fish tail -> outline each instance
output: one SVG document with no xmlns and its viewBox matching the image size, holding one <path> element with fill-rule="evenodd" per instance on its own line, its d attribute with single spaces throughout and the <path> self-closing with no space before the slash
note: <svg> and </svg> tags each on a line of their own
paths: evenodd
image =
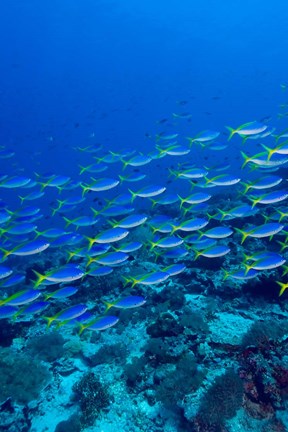
<svg viewBox="0 0 288 432">
<path fill-rule="evenodd" d="M 199 237 L 199 241 L 205 234 L 203 231 L 199 230 L 198 229 Z"/>
<path fill-rule="evenodd" d="M 279 241 L 276 242 L 281 246 L 280 253 L 284 251 L 288 246 L 287 244 L 286 246 L 286 243 Z"/>
<path fill-rule="evenodd" d="M 121 161 L 123 164 L 122 171 L 124 171 L 127 167 L 129 164 L 130 163 L 124 160 L 122 158 Z"/>
<path fill-rule="evenodd" d="M 44 316 L 43 319 L 45 319 L 47 322 L 47 327 L 49 328 L 54 320 L 56 318 L 52 317 L 48 317 Z"/>
<path fill-rule="evenodd" d="M 4 261 L 11 253 L 11 251 L 9 251 L 3 248 L 0 248 L 0 251 L 4 253 L 3 254 L 1 258 L 1 261 Z"/>
<path fill-rule="evenodd" d="M 187 141 L 188 139 L 189 145 L 191 147 L 194 141 L 194 139 L 190 137 L 186 137 Z"/>
<path fill-rule="evenodd" d="M 282 266 L 284 270 L 282 274 L 282 278 L 283 277 L 288 273 L 288 266 L 284 265 Z"/>
<path fill-rule="evenodd" d="M 239 192 L 241 195 L 245 195 L 251 187 L 251 185 L 247 183 L 243 182 L 241 182 L 241 186 L 242 185 L 244 186 L 244 190 Z"/>
<path fill-rule="evenodd" d="M 269 161 L 274 153 L 274 149 L 272 149 L 267 146 L 263 144 L 260 145 L 266 150 L 267 154 L 267 161 Z"/>
<path fill-rule="evenodd" d="M 230 273 L 226 270 L 223 268 L 220 269 L 224 272 L 223 281 L 225 281 L 229 276 L 230 278 Z"/>
<path fill-rule="evenodd" d="M 26 198 L 27 197 L 23 197 L 19 195 L 20 196 L 18 196 L 21 202 L 21 206 L 22 205 Z"/>
<path fill-rule="evenodd" d="M 183 205 L 185 201 L 186 200 L 179 195 L 177 195 L 180 201 L 180 210 L 181 210 Z"/>
<path fill-rule="evenodd" d="M 239 235 L 240 233 L 242 237 L 241 242 L 242 245 L 248 236 L 250 234 L 240 229 L 235 227 L 235 229 L 234 227 L 235 231 L 239 233 Z"/>
<path fill-rule="evenodd" d="M 79 164 L 80 170 L 79 174 L 82 175 L 87 169 L 88 168 L 80 165 Z"/>
<path fill-rule="evenodd" d="M 244 272 L 245 276 L 246 276 L 252 267 L 249 265 L 245 263 L 243 265 L 245 268 L 245 274 Z"/>
<path fill-rule="evenodd" d="M 279 297 L 281 296 L 288 287 L 288 284 L 285 284 L 281 282 L 276 281 L 276 282 L 280 287 L 281 288 L 279 293 Z"/>
<path fill-rule="evenodd" d="M 131 189 L 128 189 L 132 196 L 131 199 L 131 203 L 133 203 L 133 202 L 137 196 L 136 192 L 135 194 Z"/>
<path fill-rule="evenodd" d="M 66 222 L 65 228 L 67 228 L 72 222 L 73 221 L 67 218 L 68 217 L 63 216 L 63 218 Z"/>
<path fill-rule="evenodd" d="M 87 327 L 86 325 L 79 323 L 79 328 L 80 326 L 78 334 L 80 336 Z"/>
<path fill-rule="evenodd" d="M 108 303 L 110 302 L 103 301 L 103 302 L 106 307 L 104 313 L 104 314 L 108 312 L 108 310 L 114 306 L 113 303 Z"/>
<path fill-rule="evenodd" d="M 32 269 L 33 273 L 35 274 L 37 278 L 34 284 L 34 288 L 36 288 L 45 280 L 46 276 L 39 273 L 35 270 Z"/>
<path fill-rule="evenodd" d="M 195 254 L 194 259 L 195 262 L 198 258 L 198 257 L 202 255 L 202 252 L 200 251 L 198 251 L 194 249 L 193 250 Z"/>
<path fill-rule="evenodd" d="M 233 127 L 226 126 L 226 128 L 229 132 L 230 133 L 228 137 L 228 141 L 230 141 L 233 136 L 236 132 L 238 130 L 231 128 Z"/>
<path fill-rule="evenodd" d="M 131 279 L 127 277 L 123 276 L 122 275 L 122 279 L 124 280 L 124 287 L 126 287 L 130 282 L 131 284 Z"/>
<path fill-rule="evenodd" d="M 83 236 L 88 240 L 88 251 L 91 249 L 95 241 L 94 239 L 87 236 Z"/>
<path fill-rule="evenodd" d="M 245 253 L 243 253 L 245 262 L 251 259 L 251 257 Z"/>
<path fill-rule="evenodd" d="M 242 151 L 240 152 L 244 160 L 243 165 L 242 163 L 241 169 L 243 169 L 247 164 L 250 160 L 249 156 L 248 156 Z"/>
<path fill-rule="evenodd" d="M 82 192 L 82 196 L 83 198 L 89 189 L 86 185 L 85 187 L 85 184 L 81 184 Z"/>
</svg>

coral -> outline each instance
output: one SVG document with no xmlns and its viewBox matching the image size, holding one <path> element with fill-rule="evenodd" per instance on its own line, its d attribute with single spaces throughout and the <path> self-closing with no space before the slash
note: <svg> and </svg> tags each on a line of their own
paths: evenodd
<svg viewBox="0 0 288 432">
<path fill-rule="evenodd" d="M 70 418 L 64 421 L 59 422 L 55 429 L 55 432 L 80 432 L 81 430 L 81 423 L 79 417 L 76 415 L 72 415 Z"/>
<path fill-rule="evenodd" d="M 144 348 L 145 350 L 145 354 L 154 365 L 168 363 L 174 363 L 178 361 L 183 354 L 183 353 L 187 351 L 187 347 L 185 343 L 185 338 L 180 335 L 177 337 L 167 337 L 163 339 L 161 338 L 151 338 L 147 343 Z"/>
<path fill-rule="evenodd" d="M 222 375 L 217 377 L 212 385 L 204 396 L 199 409 L 198 416 L 204 424 L 214 426 L 217 428 L 221 427 L 226 420 L 232 418 L 236 413 L 236 412 L 241 406 L 243 398 L 243 385 L 241 380 L 238 375 L 234 371 L 233 369 L 229 369 Z"/>
<path fill-rule="evenodd" d="M 145 366 L 146 365 L 148 360 L 143 356 L 141 357 L 134 357 L 131 359 L 131 363 L 127 363 L 124 368 L 124 375 L 126 379 L 127 385 L 131 386 L 131 387 L 135 386 L 136 382 L 141 380 L 141 376 L 143 373 Z"/>
<path fill-rule="evenodd" d="M 276 320 L 270 321 L 269 320 L 264 322 L 260 321 L 255 322 L 250 328 L 248 332 L 243 336 L 241 345 L 244 349 L 252 346 L 257 348 L 261 350 L 270 350 L 271 346 L 271 342 L 276 342 L 284 336 L 288 331 L 288 322 L 286 321 L 279 323 Z"/>
<path fill-rule="evenodd" d="M 9 349 L 0 349 L 0 402 L 2 402 L 9 397 L 21 404 L 25 404 L 37 398 L 38 398 L 40 392 L 48 383 L 51 377 L 46 367 L 30 356 L 14 352 Z"/>
<path fill-rule="evenodd" d="M 174 317 L 174 316 L 167 312 L 162 314 L 156 319 L 156 321 L 147 327 L 147 333 L 154 338 L 161 337 L 167 337 L 176 336 L 182 333 L 184 329 L 183 326 L 179 325 L 177 321 Z"/>
<path fill-rule="evenodd" d="M 42 360 L 50 363 L 62 357 L 64 353 L 64 349 L 63 347 L 65 340 L 61 334 L 56 332 L 52 332 L 47 334 L 46 334 L 35 337 L 29 340 L 27 347 L 28 351 L 34 356 L 36 356 Z"/>
<path fill-rule="evenodd" d="M 117 361 L 118 363 L 122 363 L 126 361 L 126 359 L 128 352 L 127 348 L 124 343 L 118 343 L 109 345 L 104 345 L 93 355 L 91 355 L 86 359 L 90 367 L 93 367 L 97 365 L 105 363 L 105 364 L 110 363 Z"/>
<path fill-rule="evenodd" d="M 194 334 L 203 333 L 207 334 L 209 332 L 209 328 L 208 324 L 204 320 L 202 314 L 199 312 L 192 311 L 188 311 L 181 316 L 180 320 L 180 324 L 185 327 L 192 331 Z"/>
<path fill-rule="evenodd" d="M 205 376 L 204 370 L 199 370 L 195 358 L 193 354 L 189 353 L 180 360 L 176 366 L 175 370 L 169 372 L 165 377 L 160 384 L 157 383 L 155 398 L 164 404 L 170 406 L 175 406 L 181 402 L 187 395 L 196 391 L 202 383 Z"/>
<path fill-rule="evenodd" d="M 30 322 L 10 322 L 8 321 L 4 323 L 6 324 L 0 326 L 0 346 L 5 347 L 11 346 L 13 342 L 13 339 L 26 335 L 30 326 Z"/>
<path fill-rule="evenodd" d="M 87 372 L 78 382 L 74 384 L 73 389 L 76 399 L 79 403 L 81 411 L 81 415 L 80 419 L 81 427 L 85 428 L 84 427 L 93 425 L 96 419 L 100 414 L 103 409 L 109 406 L 110 401 L 110 397 L 107 388 L 101 384 L 102 383 L 98 380 L 93 372 Z"/>
</svg>

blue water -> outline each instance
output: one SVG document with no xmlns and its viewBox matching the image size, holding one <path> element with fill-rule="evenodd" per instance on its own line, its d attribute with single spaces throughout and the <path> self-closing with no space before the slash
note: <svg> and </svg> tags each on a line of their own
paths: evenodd
<svg viewBox="0 0 288 432">
<path fill-rule="evenodd" d="M 259 121 L 276 128 L 278 134 L 287 128 L 287 117 L 280 118 L 278 114 L 287 111 L 288 91 L 280 87 L 288 84 L 287 37 L 288 1 L 282 0 L 272 2 L 265 0 L 147 0 L 143 1 L 123 0 L 1 0 L 0 12 L 0 146 L 16 153 L 12 158 L 0 159 L 0 175 L 25 176 L 37 180 L 36 173 L 42 176 L 64 175 L 88 184 L 91 177 L 118 178 L 118 174 L 128 174 L 139 170 L 129 167 L 123 172 L 121 163 L 111 164 L 104 173 L 79 175 L 79 165 L 86 166 L 95 162 L 94 155 L 78 149 L 93 146 L 102 146 L 99 157 L 112 151 L 122 153 L 129 148 L 145 155 L 155 150 L 155 143 L 164 146 L 167 142 L 156 137 L 179 133 L 180 144 L 188 146 L 187 137 L 194 137 L 203 130 L 221 131 L 219 142 L 226 143 L 228 135 L 227 125 L 235 128 L 246 122 Z M 138 169 L 146 174 L 146 179 L 138 183 L 125 183 L 118 189 L 85 195 L 86 200 L 65 216 L 69 218 L 92 215 L 90 207 L 98 209 L 129 187 L 134 191 L 151 184 L 166 186 L 168 192 L 188 196 L 191 192 L 189 183 L 170 177 L 168 169 L 184 169 L 177 164 L 189 161 L 199 167 L 216 165 L 229 163 L 228 172 L 247 181 L 259 177 L 260 173 L 241 170 L 242 160 L 240 149 L 251 155 L 263 151 L 260 140 L 247 140 L 244 147 L 235 135 L 225 151 L 211 151 L 193 143 L 189 156 L 162 158 Z M 241 264 L 242 252 L 251 253 L 268 249 L 278 253 L 280 248 L 276 241 L 257 243 L 248 238 L 246 250 L 240 244 L 240 236 L 230 242 L 232 253 L 215 266 L 215 281 L 211 275 L 212 263 L 185 261 L 189 269 L 199 270 L 216 284 L 217 271 Z M 39 206 L 44 216 L 37 224 L 39 230 L 65 226 L 61 212 L 51 217 L 51 208 L 57 207 L 57 199 L 82 194 L 82 188 L 59 195 L 57 189 L 46 187 L 44 197 L 24 204 Z M 235 207 L 240 203 L 237 189 L 216 189 L 214 200 L 208 210 L 214 214 L 219 206 Z M 3 207 L 15 212 L 20 208 L 19 195 L 27 194 L 34 189 L 3 189 L 0 182 L 0 196 Z M 47 262 L 28 257 L 29 271 L 37 264 L 49 263 L 48 271 L 54 265 L 65 264 L 66 247 L 47 252 Z M 133 323 L 145 322 L 145 328 L 163 312 L 156 299 Z M 272 303 L 279 304 L 277 280 L 287 283 L 278 272 L 262 283 L 273 284 L 273 295 L 263 300 L 266 313 Z M 167 211 L 163 207 L 151 208 L 150 202 L 136 198 L 135 213 L 147 212 L 149 218 Z M 111 301 L 121 294 L 122 285 L 117 279 L 117 288 L 108 277 L 100 292 Z M 260 225 L 264 223 L 261 213 L 269 216 L 282 206 L 282 202 L 259 208 L 260 215 L 250 219 L 249 224 Z M 92 236 L 109 227 L 105 218 L 100 219 L 99 226 L 79 228 L 78 233 Z M 226 370 L 225 358 L 211 355 L 213 367 L 198 355 L 197 364 L 212 369 L 217 364 Z M 173 431 L 194 431 L 186 412 L 184 417 L 176 413 L 181 419 Z M 21 237 L 6 239 L 3 231 L 0 245 L 10 248 L 28 240 Z M 249 314 L 250 291 L 242 304 L 234 315 Z M 223 305 L 227 299 L 218 286 L 211 296 Z M 25 258 L 11 257 L 16 271 L 20 270 Z M 174 207 L 167 209 L 168 214 L 183 221 L 183 217 Z M 64 305 L 88 301 L 86 290 L 78 299 Z M 158 429 L 141 429 L 131 420 L 132 430 L 158 432 Z M 285 181 L 278 188 L 284 190 L 287 178 L 285 169 L 279 173 Z M 140 272 L 142 261 L 133 258 L 132 263 Z M 234 226 L 242 229 L 247 223 L 239 218 Z M 140 293 L 149 299 L 151 292 L 142 287 Z M 92 306 L 99 313 L 100 297 Z M 187 119 L 176 119 L 173 114 L 188 115 Z M 281 410 L 273 406 L 274 421 Z M 98 338 L 99 347 L 110 341 Z M 268 145 L 275 146 L 274 138 L 268 137 Z M 282 362 L 284 350 L 275 354 Z M 265 358 L 271 367 L 272 377 L 272 358 Z M 179 308 L 175 314 L 179 318 L 183 311 Z M 240 366 L 230 352 L 236 368 Z M 59 311 L 57 301 L 52 313 Z M 281 303 L 283 313 L 287 319 L 285 306 Z M 154 265 L 155 257 L 147 253 Z M 28 339 L 34 339 L 32 329 Z M 287 396 L 282 404 L 287 408 Z M 7 321 L 1 320 L 2 330 Z M 206 192 L 203 188 L 192 192 Z M 147 241 L 144 230 L 143 244 Z M 144 267 L 141 273 L 149 271 Z"/>
<path fill-rule="evenodd" d="M 203 129 L 220 129 L 226 124 L 237 124 L 275 114 L 281 97 L 279 84 L 287 78 L 288 63 L 285 57 L 287 2 L 279 0 L 276 5 L 261 1 L 211 1 L 198 2 L 185 0 L 178 2 L 170 0 L 153 2 L 75 0 L 40 2 L 36 1 L 3 1 L 1 7 L 0 29 L 1 41 L 1 141 L 16 146 L 26 166 L 29 151 L 41 152 L 40 159 L 50 168 L 53 159 L 54 170 L 64 169 L 59 162 L 60 155 L 67 157 L 67 148 L 87 141 L 90 134 L 94 132 L 96 141 L 110 147 L 135 147 L 144 150 L 148 144 L 144 133 L 154 133 L 156 129 L 155 121 L 168 116 L 178 108 L 175 101 L 188 100 L 187 106 L 179 108 L 192 113 L 191 134 Z M 68 175 L 70 170 L 68 162 L 65 170 Z"/>
</svg>

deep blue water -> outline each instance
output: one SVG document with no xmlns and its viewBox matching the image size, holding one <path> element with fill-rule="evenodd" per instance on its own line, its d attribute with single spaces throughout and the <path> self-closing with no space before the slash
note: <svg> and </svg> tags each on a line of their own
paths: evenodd
<svg viewBox="0 0 288 432">
<path fill-rule="evenodd" d="M 30 167 L 32 162 L 43 164 L 43 172 L 50 171 L 70 173 L 76 156 L 68 148 L 89 142 L 89 136 L 94 132 L 96 141 L 110 148 L 134 147 L 144 152 L 149 144 L 144 133 L 154 134 L 160 128 L 155 122 L 176 111 L 189 112 L 193 115 L 188 129 L 192 135 L 203 129 L 222 130 L 226 124 L 237 125 L 247 121 L 276 114 L 282 96 L 279 84 L 287 78 L 288 63 L 286 57 L 286 21 L 288 6 L 286 0 L 279 0 L 276 4 L 266 1 L 187 1 L 159 0 L 155 2 L 77 0 L 24 1 L 4 0 L 1 5 L 0 29 L 1 45 L 0 94 L 1 99 L 0 128 L 1 143 L 13 146 L 21 158 L 21 166 Z M 182 100 L 188 101 L 187 105 L 180 107 L 175 103 Z M 38 153 L 30 161 L 31 151 Z M 65 155 L 65 168 L 60 160 Z"/>
</svg>

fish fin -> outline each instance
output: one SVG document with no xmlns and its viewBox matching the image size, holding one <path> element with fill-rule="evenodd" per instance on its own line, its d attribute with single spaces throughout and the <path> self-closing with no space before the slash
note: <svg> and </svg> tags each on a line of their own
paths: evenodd
<svg viewBox="0 0 288 432">
<path fill-rule="evenodd" d="M 36 288 L 44 281 L 46 277 L 38 272 L 36 270 L 32 269 L 33 273 L 35 274 L 37 278 L 34 284 L 34 288 Z"/>
<path fill-rule="evenodd" d="M 86 325 L 79 323 L 79 328 L 80 326 L 78 334 L 80 336 L 87 327 Z"/>
<path fill-rule="evenodd" d="M 269 161 L 274 153 L 274 149 L 272 149 L 267 146 L 263 144 L 260 145 L 266 150 L 267 154 L 268 154 L 267 159 Z"/>
<path fill-rule="evenodd" d="M 103 301 L 103 302 L 106 307 L 104 313 L 104 314 L 108 312 L 108 310 L 114 306 L 114 304 L 109 302 Z"/>
<path fill-rule="evenodd" d="M 280 288 L 279 297 L 280 297 L 288 287 L 288 284 L 285 284 L 277 281 L 276 283 L 280 286 L 281 290 Z"/>
<path fill-rule="evenodd" d="M 239 233 L 239 235 L 240 233 L 242 237 L 241 241 L 241 244 L 243 244 L 249 234 L 249 233 L 246 232 L 240 229 L 235 227 L 235 229 L 234 227 L 235 231 Z"/>
<path fill-rule="evenodd" d="M 232 128 L 233 127 L 226 126 L 226 128 L 229 132 L 230 133 L 227 140 L 230 141 L 233 136 L 236 132 L 237 131 Z"/>
<path fill-rule="evenodd" d="M 49 328 L 54 320 L 56 318 L 52 317 L 49 317 L 43 316 L 43 320 L 44 318 L 47 322 L 47 327 Z"/>
</svg>

